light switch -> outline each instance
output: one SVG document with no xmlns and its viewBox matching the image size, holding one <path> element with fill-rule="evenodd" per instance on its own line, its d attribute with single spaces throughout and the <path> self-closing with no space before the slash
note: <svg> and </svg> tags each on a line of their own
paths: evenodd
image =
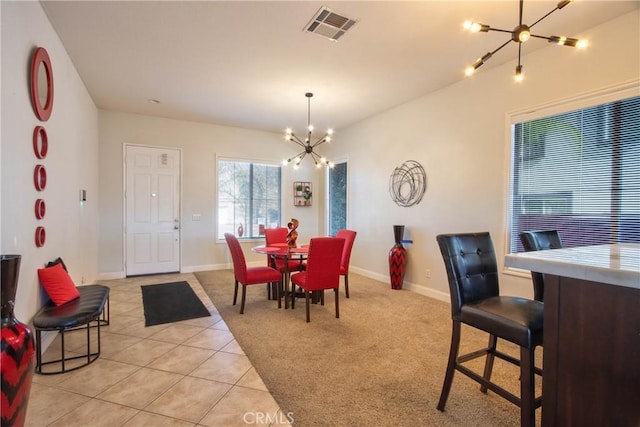
<svg viewBox="0 0 640 427">
<path fill-rule="evenodd" d="M 192 217 L 192 221 L 200 221 L 201 219 L 201 214 L 193 214 Z"/>
</svg>

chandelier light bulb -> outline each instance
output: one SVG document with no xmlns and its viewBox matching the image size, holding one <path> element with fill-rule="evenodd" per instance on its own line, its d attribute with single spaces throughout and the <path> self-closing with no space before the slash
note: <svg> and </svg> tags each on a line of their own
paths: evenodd
<svg viewBox="0 0 640 427">
<path fill-rule="evenodd" d="M 315 163 L 317 169 L 318 167 L 318 169 L 322 167 L 322 164 L 317 162 Z"/>
<path fill-rule="evenodd" d="M 323 139 L 327 142 L 330 142 L 331 141 L 331 137 L 330 136 L 327 136 Z"/>
<path fill-rule="evenodd" d="M 524 77 L 522 71 L 523 67 L 522 65 L 518 65 L 516 68 L 515 79 L 516 82 L 522 82 Z"/>
<path fill-rule="evenodd" d="M 525 42 L 529 40 L 530 38 L 530 32 L 528 31 L 523 31 L 519 33 L 518 38 L 520 42 Z"/>
<path fill-rule="evenodd" d="M 327 131 L 328 136 L 329 135 L 333 135 L 334 132 L 333 129 L 329 128 Z"/>
<path fill-rule="evenodd" d="M 299 168 L 299 166 L 297 163 L 293 165 L 293 169 L 296 170 L 300 169 Z"/>
<path fill-rule="evenodd" d="M 580 39 L 582 40 L 578 40 L 577 44 L 576 42 L 576 47 L 579 49 L 584 49 L 588 47 L 588 41 L 586 40 Z"/>
<path fill-rule="evenodd" d="M 491 28 L 487 25 L 475 22 L 469 21 L 465 21 L 463 25 L 463 27 L 471 32 L 475 33 L 476 32 L 488 32 Z"/>
<path fill-rule="evenodd" d="M 309 125 L 308 127 L 308 131 L 311 132 L 313 132 L 314 128 L 313 125 Z"/>
</svg>

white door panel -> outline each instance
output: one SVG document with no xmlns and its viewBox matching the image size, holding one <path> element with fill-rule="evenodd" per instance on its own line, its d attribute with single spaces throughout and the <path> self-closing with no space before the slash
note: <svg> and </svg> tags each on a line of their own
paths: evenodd
<svg viewBox="0 0 640 427">
<path fill-rule="evenodd" d="M 171 149 L 127 146 L 125 155 L 126 171 L 126 255 L 126 276 L 180 271 L 180 262 L 179 258 L 180 242 L 179 218 L 180 204 L 179 184 L 180 176 L 180 151 Z"/>
</svg>

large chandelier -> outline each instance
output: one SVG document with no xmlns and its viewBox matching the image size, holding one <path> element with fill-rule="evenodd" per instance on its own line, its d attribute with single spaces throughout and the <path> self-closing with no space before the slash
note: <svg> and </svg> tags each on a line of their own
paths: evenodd
<svg viewBox="0 0 640 427">
<path fill-rule="evenodd" d="M 472 32 L 482 32 L 497 31 L 511 34 L 511 38 L 494 50 L 477 59 L 474 63 L 466 68 L 465 73 L 468 76 L 472 75 L 475 71 L 497 52 L 503 48 L 512 41 L 518 43 L 518 62 L 515 73 L 515 80 L 519 82 L 523 80 L 523 67 L 521 64 L 521 58 L 522 44 L 527 41 L 532 37 L 536 38 L 545 39 L 550 43 L 572 47 L 584 48 L 587 44 L 585 41 L 563 36 L 542 36 L 531 33 L 531 28 L 554 12 L 563 8 L 569 4 L 572 0 L 560 0 L 555 8 L 530 25 L 523 24 L 523 0 L 519 1 L 519 23 L 512 31 L 508 30 L 493 28 L 488 25 L 467 21 L 464 23 L 464 27 Z"/>
<path fill-rule="evenodd" d="M 303 151 L 292 157 L 283 161 L 283 165 L 285 166 L 293 161 L 294 163 L 293 168 L 297 169 L 301 161 L 308 155 L 313 159 L 317 168 L 321 168 L 324 164 L 328 167 L 332 168 L 336 165 L 332 162 L 314 152 L 314 148 L 326 142 L 329 142 L 333 133 L 333 129 L 328 129 L 324 135 L 313 142 L 312 133 L 314 128 L 310 123 L 310 101 L 313 96 L 313 93 L 304 93 L 308 100 L 308 111 L 307 134 L 304 140 L 301 140 L 298 136 L 294 134 L 291 128 L 286 129 L 285 139 L 293 142 L 299 145 L 303 148 Z"/>
</svg>

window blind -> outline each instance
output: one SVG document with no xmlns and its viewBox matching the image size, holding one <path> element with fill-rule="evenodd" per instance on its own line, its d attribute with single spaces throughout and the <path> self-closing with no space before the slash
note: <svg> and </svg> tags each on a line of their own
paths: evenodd
<svg viewBox="0 0 640 427">
<path fill-rule="evenodd" d="M 636 96 L 620 100 L 512 124 L 512 172 L 511 176 L 509 253 L 524 251 L 519 239 L 519 232 L 534 230 L 558 230 L 564 247 L 629 242 L 640 242 L 640 97 Z"/>
</svg>

